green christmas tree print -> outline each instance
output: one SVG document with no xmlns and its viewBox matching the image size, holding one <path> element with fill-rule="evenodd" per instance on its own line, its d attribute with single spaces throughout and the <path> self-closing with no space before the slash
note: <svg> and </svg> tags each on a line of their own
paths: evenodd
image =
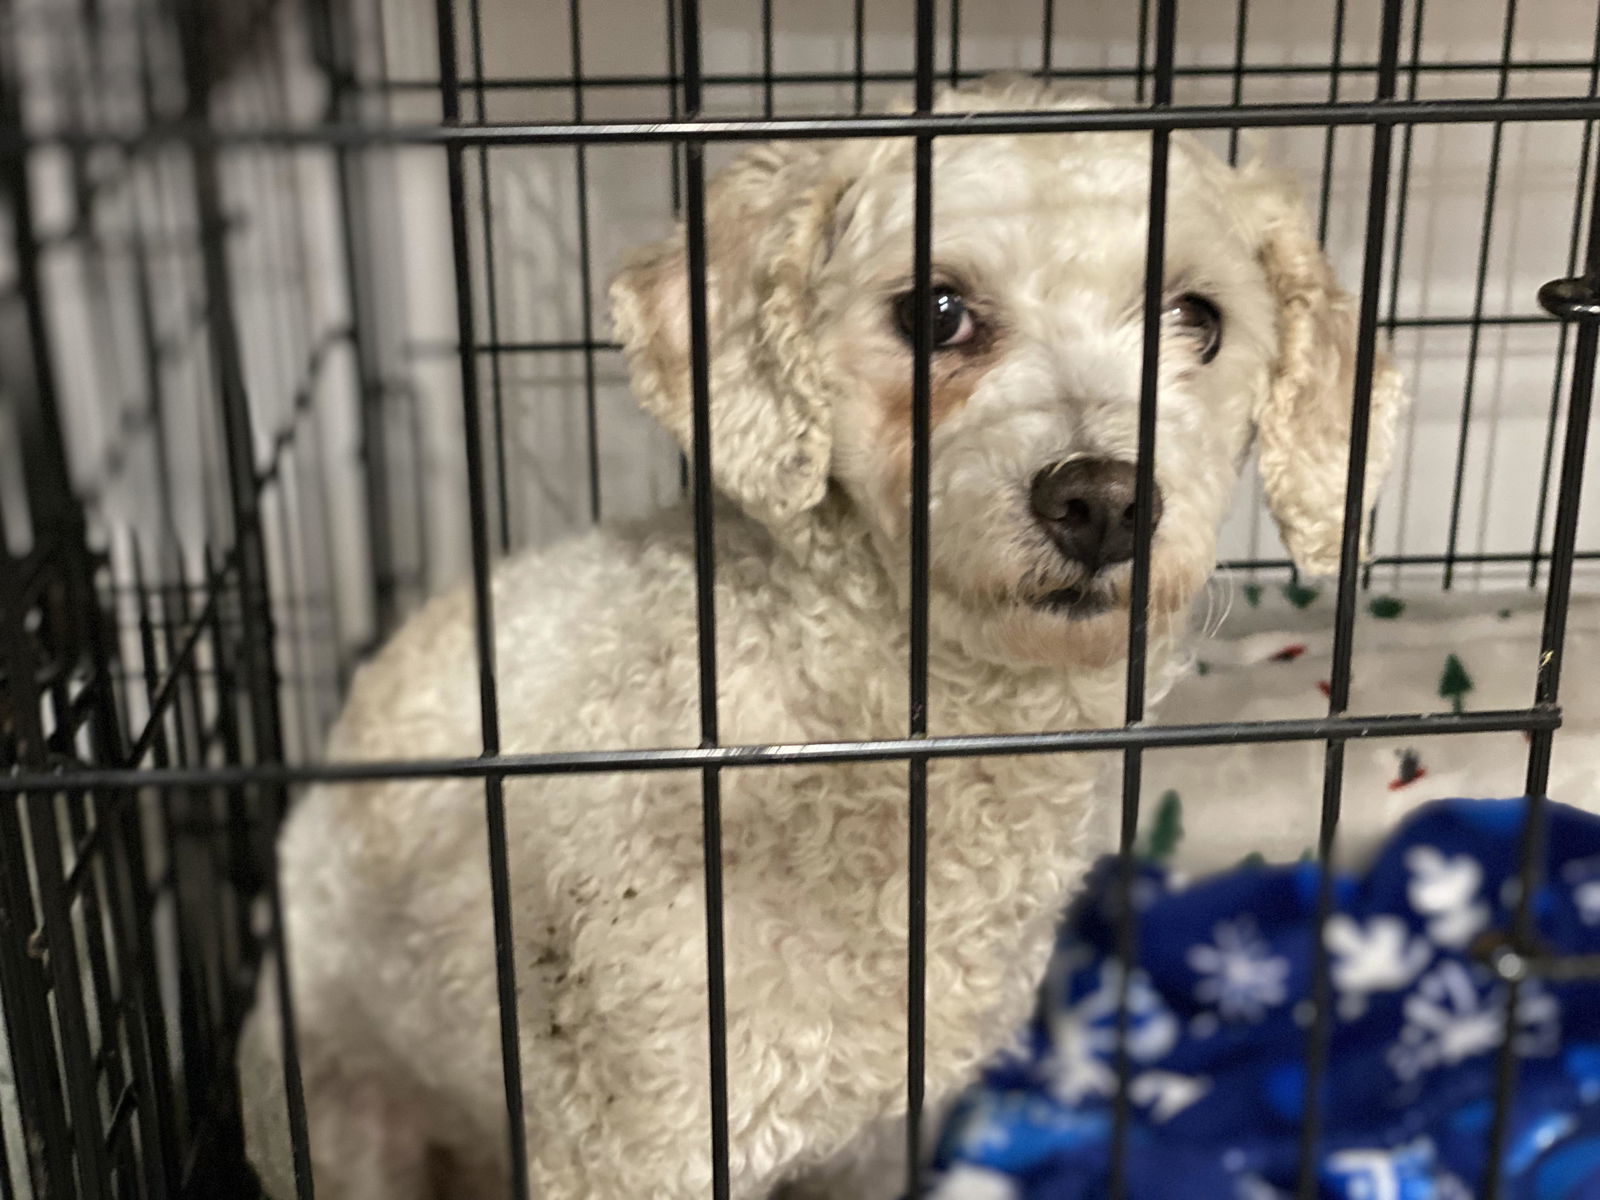
<svg viewBox="0 0 1600 1200">
<path fill-rule="evenodd" d="M 1458 714 L 1464 712 L 1464 698 L 1474 687 L 1473 681 L 1466 671 L 1460 659 L 1452 653 L 1447 658 L 1438 686 L 1438 694 L 1442 698 L 1450 701 L 1453 712 Z"/>
<path fill-rule="evenodd" d="M 1303 585 L 1297 582 L 1293 582 L 1283 585 L 1283 594 L 1288 601 L 1298 609 L 1305 609 L 1316 600 L 1319 594 L 1319 589 Z"/>
<path fill-rule="evenodd" d="M 1388 620 L 1398 618 L 1405 610 L 1405 602 L 1395 597 L 1381 596 L 1372 599 L 1369 604 L 1369 611 L 1375 618 Z"/>
<path fill-rule="evenodd" d="M 1180 795 L 1176 790 L 1167 790 L 1160 798 L 1144 855 L 1150 860 L 1159 861 L 1170 858 L 1184 836 Z"/>
</svg>

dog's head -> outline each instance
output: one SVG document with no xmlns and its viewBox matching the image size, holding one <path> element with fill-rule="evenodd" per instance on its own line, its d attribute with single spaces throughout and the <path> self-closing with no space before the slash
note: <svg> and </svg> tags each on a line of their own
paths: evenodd
<svg viewBox="0 0 1600 1200">
<path fill-rule="evenodd" d="M 949 137 L 936 142 L 933 208 L 931 539 L 934 616 L 983 653 L 1030 662 L 1108 662 L 1125 646 L 1143 337 L 1142 322 L 1151 144 L 1148 133 Z M 764 145 L 745 154 L 708 188 L 706 227 L 714 473 L 719 487 L 778 533 L 801 529 L 833 483 L 864 516 L 900 575 L 909 521 L 911 471 L 913 152 L 908 139 Z M 1356 320 L 1352 300 L 1336 286 L 1293 189 L 1259 168 L 1231 169 L 1186 135 L 1171 139 L 1156 455 L 1157 519 L 1152 546 L 1151 615 L 1160 624 L 1180 617 L 1212 571 L 1217 530 L 1253 438 L 1268 499 L 1289 549 L 1302 570 L 1321 575 L 1338 567 L 1353 390 Z M 616 322 L 642 402 L 688 446 L 692 415 L 685 251 L 682 232 L 636 258 L 611 289 Z M 1397 373 L 1381 357 L 1374 372 L 1366 497 L 1370 503 L 1388 457 L 1403 393 Z M 1035 83 L 1015 81 L 945 94 L 941 110 L 1091 107 Z"/>
</svg>

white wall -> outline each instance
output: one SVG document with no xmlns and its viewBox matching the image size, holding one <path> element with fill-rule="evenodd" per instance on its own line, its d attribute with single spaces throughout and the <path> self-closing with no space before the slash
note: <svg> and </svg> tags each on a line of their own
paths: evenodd
<svg viewBox="0 0 1600 1200">
<path fill-rule="evenodd" d="M 1553 322 L 1482 332 L 1461 506 L 1460 551 L 1526 553 L 1532 544 L 1559 332 Z M 501 149 L 491 155 L 496 280 L 503 340 L 566 340 L 581 337 L 574 151 Z M 1397 315 L 1458 318 L 1472 312 L 1491 130 L 1482 126 L 1427 126 L 1413 135 Z M 580 355 L 509 356 L 502 362 L 515 542 L 539 542 L 587 524 L 587 467 Z M 1534 314 L 1537 286 L 1565 273 L 1582 129 L 1574 122 L 1505 128 L 1483 307 L 1487 314 Z M 1385 493 L 1376 546 L 1381 553 L 1442 553 L 1448 527 L 1469 333 L 1459 329 L 1400 330 L 1393 350 L 1414 381 L 1418 398 L 1402 453 L 1404 468 Z M 588 150 L 594 329 L 605 331 L 604 283 L 625 249 L 663 231 L 670 217 L 668 153 L 655 146 Z M 408 309 L 417 340 L 443 350 L 455 341 L 441 156 L 428 150 L 406 156 L 404 196 Z M 634 411 L 614 352 L 597 358 L 605 513 L 637 512 L 677 493 L 677 465 L 669 447 Z M 1334 7 L 1278 0 L 1248 4 L 1248 64 L 1310 64 L 1309 73 L 1247 77 L 1245 102 L 1327 99 Z M 1570 69 L 1512 71 L 1511 96 L 1583 94 L 1596 12 L 1583 0 L 1530 0 L 1519 5 L 1513 59 L 1579 63 Z M 570 76 L 566 4 L 483 0 L 485 74 L 492 79 Z M 436 444 L 432 541 L 441 578 L 465 570 L 457 416 L 457 373 L 447 352 L 416 366 Z M 583 0 L 583 71 L 589 76 L 660 75 L 666 64 L 665 3 Z M 777 72 L 851 70 L 851 2 L 774 3 L 774 60 Z M 1057 2 L 1054 60 L 1058 69 L 1127 68 L 1135 62 L 1136 4 Z M 1040 60 L 1040 3 L 964 4 L 959 58 L 962 69 L 1036 68 Z M 1348 285 L 1359 283 L 1371 134 L 1351 128 L 1335 135 L 1327 246 Z M 1422 54 L 1427 63 L 1499 60 L 1504 5 L 1470 0 L 1426 10 Z M 703 12 L 707 74 L 761 71 L 760 5 L 712 0 Z M 437 78 L 432 5 L 420 0 L 387 0 L 390 69 L 397 78 Z M 1235 3 L 1190 1 L 1180 7 L 1178 65 L 1228 66 L 1234 61 Z M 867 3 L 867 70 L 908 72 L 912 67 L 911 3 Z M 1369 67 L 1339 81 L 1344 98 L 1372 96 L 1380 14 L 1376 0 L 1348 4 L 1342 61 Z M 565 89 L 494 89 L 486 99 L 490 120 L 570 119 L 573 97 Z M 586 88 L 586 118 L 664 117 L 669 99 L 660 87 Z M 1322 130 L 1271 130 L 1267 155 L 1298 172 L 1314 202 L 1325 152 Z M 1244 494 L 1223 538 L 1226 557 L 1278 557 L 1282 552 L 1251 491 Z M 849 86 L 781 85 L 774 96 L 779 114 L 842 112 L 853 103 Z M 1498 80 L 1491 69 L 1421 73 L 1416 88 L 1421 98 L 1493 96 Z M 716 114 L 760 114 L 760 87 L 711 86 L 706 107 Z M 1177 102 L 1226 102 L 1233 80 L 1226 74 L 1177 80 Z M 396 120 L 436 119 L 437 97 L 420 90 L 397 99 Z M 469 7 L 457 3 L 463 76 L 471 77 Z M 1085 88 L 1131 102 L 1131 82 L 1086 80 Z M 948 69 L 949 8 L 940 5 L 940 69 Z M 869 85 L 869 109 L 910 85 Z M 1585 545 L 1597 542 L 1592 494 L 1585 508 Z M 1516 583 L 1526 570 L 1514 567 L 1481 575 Z M 1401 55 L 1409 54 L 1414 5 L 1408 2 Z M 476 157 L 469 155 L 474 223 L 477 228 Z M 1382 312 L 1388 313 L 1394 206 Z M 478 336 L 489 336 L 480 287 Z M 1439 578 L 1432 568 L 1416 572 L 1423 587 Z M 1398 201 L 1399 138 L 1392 204 Z M 1207 135 L 1224 150 L 1226 134 Z"/>
</svg>

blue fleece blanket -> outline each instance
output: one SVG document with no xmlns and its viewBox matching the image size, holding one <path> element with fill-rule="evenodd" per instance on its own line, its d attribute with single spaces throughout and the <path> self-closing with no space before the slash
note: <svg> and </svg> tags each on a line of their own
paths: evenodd
<svg viewBox="0 0 1600 1200">
<path fill-rule="evenodd" d="M 1327 926 L 1334 1014 L 1318 1179 L 1323 1200 L 1467 1200 L 1482 1193 L 1493 1104 L 1496 1049 L 1503 1035 L 1506 986 L 1479 961 L 1484 938 L 1510 925 L 1524 802 L 1451 800 L 1418 809 L 1364 874 L 1336 879 L 1336 914 Z M 1304 1085 L 1318 869 L 1305 863 L 1283 867 L 1249 866 L 1184 887 L 1159 865 L 1143 865 L 1135 888 L 1139 941 L 1136 969 L 1129 983 L 1132 1120 L 1127 1161 L 1130 1200 L 1274 1200 L 1295 1195 Z M 943 1200 L 1102 1200 L 1107 1192 L 1119 988 L 1115 863 L 1103 863 L 1064 926 L 1049 979 L 1021 1053 L 993 1066 L 954 1112 L 942 1140 L 930 1194 Z M 1521 1064 L 1503 1169 L 1506 1200 L 1600 1200 L 1600 982 L 1527 982 L 1522 989 L 1514 1028 Z M 1549 947 L 1562 953 L 1600 954 L 1600 818 L 1553 804 L 1536 922 Z"/>
</svg>

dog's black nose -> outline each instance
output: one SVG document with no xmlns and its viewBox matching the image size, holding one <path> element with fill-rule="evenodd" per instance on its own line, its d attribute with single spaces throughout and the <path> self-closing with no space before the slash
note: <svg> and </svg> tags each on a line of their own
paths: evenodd
<svg viewBox="0 0 1600 1200">
<path fill-rule="evenodd" d="M 1066 558 L 1081 563 L 1091 571 L 1133 558 L 1135 525 L 1136 469 L 1133 463 L 1110 459 L 1079 459 L 1049 465 L 1035 476 L 1029 489 L 1032 512 Z M 1158 487 L 1152 494 L 1152 530 L 1160 519 L 1163 503 Z"/>
</svg>

